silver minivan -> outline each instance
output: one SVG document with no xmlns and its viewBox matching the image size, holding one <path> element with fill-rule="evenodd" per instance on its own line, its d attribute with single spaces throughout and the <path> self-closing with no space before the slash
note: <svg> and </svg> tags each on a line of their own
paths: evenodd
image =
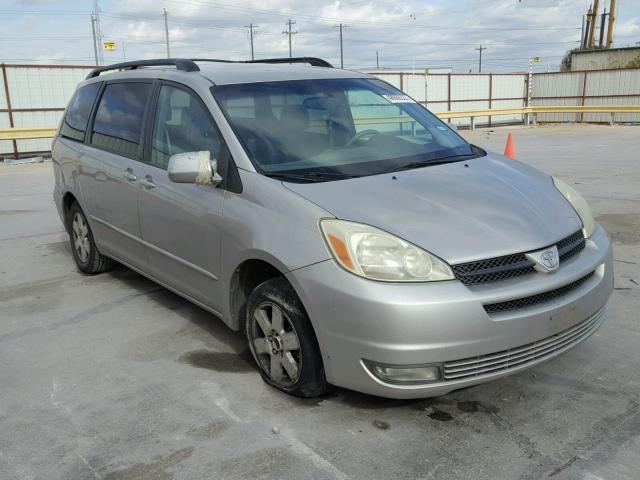
<svg viewBox="0 0 640 480">
<path fill-rule="evenodd" d="M 54 197 L 80 271 L 92 274 L 106 271 L 116 260 L 220 317 L 231 329 L 242 331 L 265 381 L 284 392 L 305 397 L 320 395 L 332 384 L 384 397 L 409 398 L 434 396 L 517 372 L 562 353 L 589 337 L 602 324 L 613 285 L 612 249 L 606 232 L 596 223 L 583 197 L 566 183 L 530 167 L 472 145 L 410 97 L 385 82 L 362 73 L 332 68 L 323 60 L 307 57 L 240 62 L 176 59 L 129 62 L 96 69 L 79 86 L 69 104 L 52 147 L 55 177 Z"/>
</svg>

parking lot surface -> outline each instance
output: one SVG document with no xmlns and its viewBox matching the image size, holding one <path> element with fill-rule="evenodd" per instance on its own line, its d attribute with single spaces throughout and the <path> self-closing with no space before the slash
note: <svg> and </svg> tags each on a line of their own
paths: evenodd
<svg viewBox="0 0 640 480">
<path fill-rule="evenodd" d="M 438 398 L 412 401 L 387 400 L 338 389 L 320 399 L 302 400 L 288 397 L 266 386 L 252 363 L 242 336 L 229 330 L 212 315 L 124 267 L 94 277 L 78 273 L 51 197 L 53 182 L 51 164 L 0 166 L 0 479 L 59 479 L 63 480 L 277 479 L 638 479 L 640 472 L 640 127 L 585 125 L 513 128 L 516 157 L 572 184 L 587 197 L 596 216 L 612 237 L 615 250 L 615 290 L 610 302 L 609 318 L 593 337 L 560 357 L 525 372 Z M 474 144 L 502 152 L 507 128 L 460 132 Z"/>
</svg>

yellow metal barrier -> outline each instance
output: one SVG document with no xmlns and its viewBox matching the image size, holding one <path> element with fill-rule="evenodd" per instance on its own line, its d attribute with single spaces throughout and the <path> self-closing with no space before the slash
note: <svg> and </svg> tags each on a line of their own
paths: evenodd
<svg viewBox="0 0 640 480">
<path fill-rule="evenodd" d="M 0 129 L 0 140 L 10 140 L 31 139 L 52 138 L 55 134 L 57 128 L 44 127 L 46 128 L 8 128 Z"/>
<path fill-rule="evenodd" d="M 535 121 L 536 114 L 547 113 L 610 113 L 610 123 L 613 124 L 615 113 L 640 113 L 640 105 L 593 105 L 591 106 L 538 106 L 518 108 L 456 111 L 432 112 L 441 119 L 464 118 L 470 118 L 470 128 L 473 129 L 475 125 L 475 118 L 480 117 L 507 115 L 524 115 L 527 124 L 531 115 Z M 52 138 L 55 134 L 56 128 L 8 128 L 0 129 L 0 140 L 14 140 L 31 139 Z M 362 125 L 412 122 L 411 117 L 387 117 L 385 118 L 360 118 L 355 120 L 356 125 Z"/>
</svg>

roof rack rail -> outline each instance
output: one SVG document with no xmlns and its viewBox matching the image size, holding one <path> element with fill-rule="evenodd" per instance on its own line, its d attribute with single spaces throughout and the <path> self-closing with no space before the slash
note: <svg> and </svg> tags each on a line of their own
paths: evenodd
<svg viewBox="0 0 640 480">
<path fill-rule="evenodd" d="M 259 63 L 284 64 L 305 63 L 314 66 L 320 67 L 333 68 L 333 65 L 325 60 L 315 57 L 284 57 L 280 58 L 273 58 L 249 60 L 240 60 L 236 61 L 232 60 L 214 59 L 207 59 L 203 58 L 199 59 L 190 59 L 193 61 L 231 63 Z"/>
<path fill-rule="evenodd" d="M 296 57 L 290 58 L 286 57 L 284 58 L 273 58 L 250 60 L 246 61 L 246 63 L 271 63 L 275 64 L 284 63 L 306 63 L 312 66 L 331 68 L 333 68 L 333 65 L 325 60 L 315 57 Z"/>
<path fill-rule="evenodd" d="M 173 58 L 171 59 L 156 59 L 132 61 L 112 64 L 102 67 L 95 68 L 87 75 L 86 79 L 94 78 L 107 71 L 118 70 L 134 70 L 139 67 L 156 66 L 175 66 L 177 70 L 189 72 L 199 71 L 199 68 L 192 59 Z"/>
</svg>

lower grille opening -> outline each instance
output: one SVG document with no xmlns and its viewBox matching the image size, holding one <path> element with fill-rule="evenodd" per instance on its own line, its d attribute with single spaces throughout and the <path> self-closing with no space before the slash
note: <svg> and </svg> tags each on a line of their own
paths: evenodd
<svg viewBox="0 0 640 480">
<path fill-rule="evenodd" d="M 578 288 L 588 280 L 595 272 L 594 270 L 586 275 L 568 284 L 553 290 L 530 296 L 512 300 L 484 305 L 485 311 L 490 314 L 493 313 L 508 311 L 530 306 L 549 301 L 562 296 Z"/>
<path fill-rule="evenodd" d="M 602 308 L 590 317 L 578 324 L 568 329 L 538 341 L 510 349 L 474 357 L 446 362 L 444 364 L 444 381 L 459 380 L 490 375 L 501 371 L 514 369 L 541 360 L 552 357 L 582 341 L 594 333 L 604 320 L 605 309 Z"/>
</svg>

